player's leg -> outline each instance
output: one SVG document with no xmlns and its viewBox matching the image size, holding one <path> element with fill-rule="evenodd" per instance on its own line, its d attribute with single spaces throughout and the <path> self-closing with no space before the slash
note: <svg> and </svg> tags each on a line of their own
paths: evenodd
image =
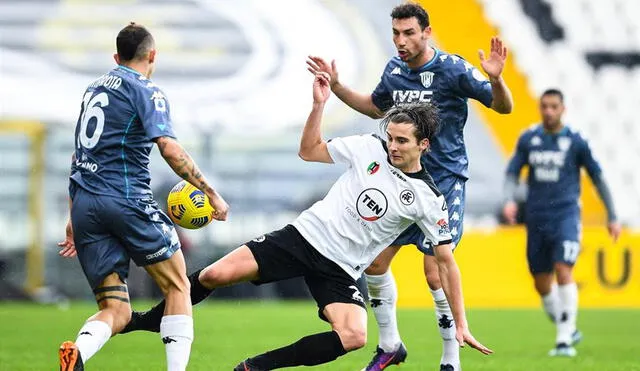
<svg viewBox="0 0 640 371">
<path fill-rule="evenodd" d="M 253 280 L 257 280 L 257 264 L 253 255 L 247 246 L 243 245 L 226 255 L 222 258 L 206 267 L 198 270 L 189 275 L 187 279 L 190 285 L 190 297 L 192 305 L 196 305 L 206 298 L 218 287 L 231 285 L 235 283 Z M 131 320 L 123 330 L 121 334 L 139 330 L 155 332 L 159 332 L 161 319 L 165 311 L 166 302 L 163 300 L 147 311 L 143 312 L 133 312 Z"/>
<path fill-rule="evenodd" d="M 581 335 L 576 326 L 578 305 L 578 291 L 577 286 L 573 278 L 573 267 L 576 261 L 580 251 L 580 223 L 577 215 L 575 216 L 566 218 L 558 224 L 558 233 L 554 239 L 556 243 L 554 247 L 553 254 L 554 269 L 558 283 L 559 311 L 557 319 L 556 355 L 571 356 L 577 354 L 572 346 L 581 340 Z"/>
<path fill-rule="evenodd" d="M 310 246 L 309 255 L 312 259 L 304 258 L 299 260 L 309 268 L 305 280 L 311 293 L 318 305 L 318 313 L 321 318 L 332 324 L 332 331 L 318 333 L 304 337 L 289 345 L 249 358 L 238 365 L 234 370 L 240 371 L 253 370 L 251 371 L 268 370 L 305 365 L 310 366 L 326 363 L 334 360 L 347 352 L 361 348 L 366 344 L 366 326 L 367 316 L 363 298 L 354 280 L 336 264 L 321 255 Z"/>
<path fill-rule="evenodd" d="M 97 313 L 88 319 L 80 330 L 75 342 L 67 341 L 62 344 L 59 351 L 60 365 L 60 370 L 84 370 L 84 365 L 108 340 L 111 336 L 122 328 L 128 321 L 130 317 L 130 307 L 127 287 L 124 282 L 128 274 L 129 259 L 123 246 L 104 229 L 104 225 L 101 220 L 101 211 L 105 209 L 104 204 L 104 199 L 73 188 L 72 195 L 73 201 L 71 215 L 74 233 L 74 239 L 80 264 L 87 279 L 94 292 L 99 309 Z"/>
<path fill-rule="evenodd" d="M 546 233 L 542 223 L 536 223 L 532 221 L 527 226 L 527 257 L 529 268 L 534 280 L 534 286 L 542 301 L 544 311 L 554 324 L 558 316 L 559 304 L 559 299 L 557 286 L 554 282 L 551 250 L 548 245 L 550 241 L 544 238 Z"/>
<path fill-rule="evenodd" d="M 259 283 L 265 280 L 271 280 L 284 279 L 281 274 L 301 274 L 301 272 L 282 272 L 281 266 L 292 266 L 292 262 L 284 257 L 279 248 L 280 245 L 285 245 L 291 240 L 292 226 L 289 225 L 282 229 L 257 238 L 234 250 L 210 265 L 191 274 L 188 278 L 191 285 L 191 295 L 192 305 L 196 305 L 207 297 L 218 287 L 231 285 L 235 283 L 247 281 L 255 281 Z M 125 333 L 140 330 L 158 332 L 162 315 L 165 307 L 164 299 L 146 312 L 133 312 L 132 319 L 121 333 Z M 260 276 L 258 274 L 258 266 L 261 262 Z M 269 263 L 273 260 L 277 260 L 273 264 Z"/>
<path fill-rule="evenodd" d="M 423 238 L 422 233 L 416 243 L 419 249 L 425 254 L 423 260 L 425 277 L 433 298 L 437 324 L 439 329 L 443 344 L 440 366 L 440 370 L 455 371 L 460 370 L 460 348 L 456 338 L 456 328 L 452 313 L 441 283 L 438 266 L 432 246 L 423 246 Z M 459 243 L 463 233 L 464 205 L 465 195 L 465 180 L 454 176 L 440 179 L 438 186 L 443 193 L 447 204 L 449 217 L 449 228 L 453 239 L 454 249 Z"/>
<path fill-rule="evenodd" d="M 366 327 L 367 317 L 366 310 L 361 306 L 343 303 L 332 303 L 325 308 L 324 314 L 332 325 L 332 330 L 306 336 L 291 344 L 247 359 L 234 368 L 234 371 L 256 371 L 271 370 L 288 367 L 320 365 L 334 360 L 350 351 L 362 348 L 366 343 Z"/>
<path fill-rule="evenodd" d="M 188 364 L 194 335 L 192 313 L 190 297 L 190 286 L 186 278 L 186 266 L 181 250 L 177 250 L 166 260 L 144 266 L 145 270 L 154 280 L 162 292 L 166 303 L 163 314 L 160 320 L 160 337 L 165 346 L 167 364 L 167 369 L 171 371 L 185 370 Z"/>
<path fill-rule="evenodd" d="M 193 320 L 191 314 L 190 287 L 186 277 L 186 265 L 181 251 L 178 237 L 172 222 L 159 208 L 156 202 L 151 198 L 141 199 L 126 199 L 110 198 L 104 213 L 109 219 L 109 228 L 112 234 L 118 236 L 130 257 L 139 266 L 143 267 L 156 283 L 164 295 L 167 305 L 161 318 L 160 332 L 165 348 L 168 371 L 178 371 L 185 370 L 188 364 L 193 336 Z"/>
<path fill-rule="evenodd" d="M 365 271 L 365 276 L 368 288 L 370 304 L 376 321 L 378 325 L 379 335 L 379 339 L 376 354 L 370 364 L 373 367 L 387 358 L 396 356 L 396 353 L 403 353 L 406 358 L 406 350 L 402 343 L 398 329 L 396 312 L 397 296 L 397 289 L 395 281 L 391 271 L 389 267 L 393 258 L 400 249 L 401 245 L 393 245 L 385 249 L 380 254 Z"/>
<path fill-rule="evenodd" d="M 75 342 L 64 342 L 60 349 L 60 370 L 82 370 L 85 363 L 102 348 L 112 335 L 124 327 L 129 320 L 131 310 L 126 283 L 122 281 L 117 273 L 112 273 L 105 278 L 99 286 L 94 289 L 99 311 L 88 319 L 79 331 Z"/>
</svg>

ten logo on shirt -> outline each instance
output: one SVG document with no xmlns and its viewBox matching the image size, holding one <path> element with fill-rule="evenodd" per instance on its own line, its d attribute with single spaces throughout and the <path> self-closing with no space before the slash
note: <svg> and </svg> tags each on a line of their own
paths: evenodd
<svg viewBox="0 0 640 371">
<path fill-rule="evenodd" d="M 388 208 L 388 202 L 386 197 L 380 190 L 373 188 L 367 188 L 358 196 L 356 208 L 361 218 L 367 221 L 375 221 L 381 218 L 386 212 Z"/>
</svg>

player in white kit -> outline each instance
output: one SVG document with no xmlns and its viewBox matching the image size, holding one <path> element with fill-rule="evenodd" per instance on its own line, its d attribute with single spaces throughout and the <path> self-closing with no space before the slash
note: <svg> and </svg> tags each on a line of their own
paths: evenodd
<svg viewBox="0 0 640 371">
<path fill-rule="evenodd" d="M 348 352 L 363 347 L 366 341 L 367 318 L 365 302 L 355 283 L 375 257 L 412 224 L 417 224 L 425 235 L 425 243 L 434 247 L 442 281 L 457 327 L 456 337 L 461 345 L 465 343 L 485 354 L 491 354 L 490 350 L 475 340 L 469 331 L 465 315 L 459 269 L 453 257 L 446 202 L 419 161 L 421 154 L 429 149 L 430 141 L 438 130 L 437 110 L 431 104 L 415 104 L 390 109 L 381 123 L 387 140 L 373 134 L 336 138 L 327 142 L 322 139 L 320 127 L 324 106 L 330 94 L 328 73 L 320 72 L 315 75 L 313 87 L 313 107 L 303 130 L 299 154 L 304 161 L 345 164 L 347 168 L 325 197 L 303 212 L 292 224 L 248 242 L 202 270 L 191 275 L 193 305 L 199 302 L 216 288 L 247 281 L 259 284 L 303 276 L 318 306 L 319 316 L 331 324 L 331 331 L 306 336 L 293 344 L 252 357 L 240 363 L 234 371 L 269 370 L 303 365 L 310 366 L 332 361 Z M 164 307 L 161 303 L 146 313 L 138 314 L 127 330 L 154 330 L 151 318 Z"/>
</svg>

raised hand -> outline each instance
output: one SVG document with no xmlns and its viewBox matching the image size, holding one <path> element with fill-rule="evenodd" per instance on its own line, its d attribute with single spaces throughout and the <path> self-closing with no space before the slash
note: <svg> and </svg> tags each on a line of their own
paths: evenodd
<svg viewBox="0 0 640 371">
<path fill-rule="evenodd" d="M 456 338 L 460 346 L 460 347 L 464 347 L 465 343 L 477 350 L 483 354 L 488 355 L 493 353 L 493 351 L 483 345 L 474 338 L 467 327 L 458 327 L 456 330 Z"/>
<path fill-rule="evenodd" d="M 509 225 L 513 225 L 516 224 L 517 220 L 517 214 L 518 208 L 517 203 L 513 201 L 509 201 L 504 205 L 503 210 L 503 215 Z"/>
<path fill-rule="evenodd" d="M 325 72 L 319 72 L 315 74 L 315 78 L 313 84 L 313 97 L 314 103 L 325 103 L 328 99 L 330 95 L 330 85 L 331 79 L 329 74 Z"/>
<path fill-rule="evenodd" d="M 614 244 L 618 239 L 621 233 L 622 227 L 620 223 L 616 222 L 609 222 L 607 226 L 608 232 L 611 237 L 612 237 Z"/>
<path fill-rule="evenodd" d="M 313 75 L 317 75 L 318 72 L 324 72 L 328 74 L 330 78 L 330 87 L 333 88 L 338 82 L 338 72 L 336 67 L 335 60 L 332 60 L 330 64 L 321 57 L 313 56 L 309 56 L 307 61 L 308 69 Z"/>
<path fill-rule="evenodd" d="M 479 56 L 481 63 L 482 68 L 489 77 L 494 79 L 499 78 L 503 70 L 507 56 L 507 48 L 503 44 L 502 40 L 498 37 L 493 37 L 491 40 L 491 44 L 489 56 L 485 58 L 485 54 L 483 50 L 479 50 Z"/>
<path fill-rule="evenodd" d="M 71 220 L 69 220 L 66 226 L 65 236 L 65 240 L 56 244 L 63 249 L 59 250 L 59 255 L 66 258 L 75 257 L 77 254 L 75 247 L 73 236 L 73 231 L 72 227 Z"/>
</svg>

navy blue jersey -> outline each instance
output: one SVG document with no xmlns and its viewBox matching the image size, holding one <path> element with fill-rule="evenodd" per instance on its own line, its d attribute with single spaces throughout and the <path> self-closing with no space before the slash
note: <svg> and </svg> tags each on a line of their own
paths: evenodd
<svg viewBox="0 0 640 371">
<path fill-rule="evenodd" d="M 152 82 L 138 72 L 123 66 L 118 66 L 89 85 L 84 95 L 75 132 L 75 160 L 72 165 L 71 179 L 85 190 L 95 194 L 126 198 L 146 198 L 151 196 L 149 164 L 149 155 L 154 144 L 153 139 L 163 136 L 175 137 L 171 124 L 169 103 L 161 90 Z"/>
<path fill-rule="evenodd" d="M 580 168 L 585 167 L 589 175 L 593 179 L 599 178 L 602 171 L 600 166 L 593 156 L 587 141 L 578 133 L 565 126 L 558 134 L 546 133 L 542 125 L 536 125 L 523 133 L 518 140 L 516 151 L 507 168 L 507 173 L 518 177 L 523 166 L 527 165 L 529 169 L 528 180 L 528 190 L 526 212 L 529 217 L 554 215 L 565 212 L 579 213 L 580 181 Z"/>
<path fill-rule="evenodd" d="M 394 57 L 387 63 L 378 85 L 372 94 L 373 103 L 382 111 L 386 111 L 395 104 L 426 102 L 430 102 L 438 108 L 441 125 L 440 131 L 431 143 L 431 150 L 423 155 L 425 165 L 436 181 L 441 178 L 453 174 L 468 179 L 468 161 L 463 133 L 468 114 L 467 98 L 477 99 L 489 108 L 492 102 L 492 93 L 490 83 L 481 72 L 459 56 L 445 53 L 436 49 L 434 58 L 423 66 L 415 70 L 410 69 L 400 58 Z"/>
</svg>

